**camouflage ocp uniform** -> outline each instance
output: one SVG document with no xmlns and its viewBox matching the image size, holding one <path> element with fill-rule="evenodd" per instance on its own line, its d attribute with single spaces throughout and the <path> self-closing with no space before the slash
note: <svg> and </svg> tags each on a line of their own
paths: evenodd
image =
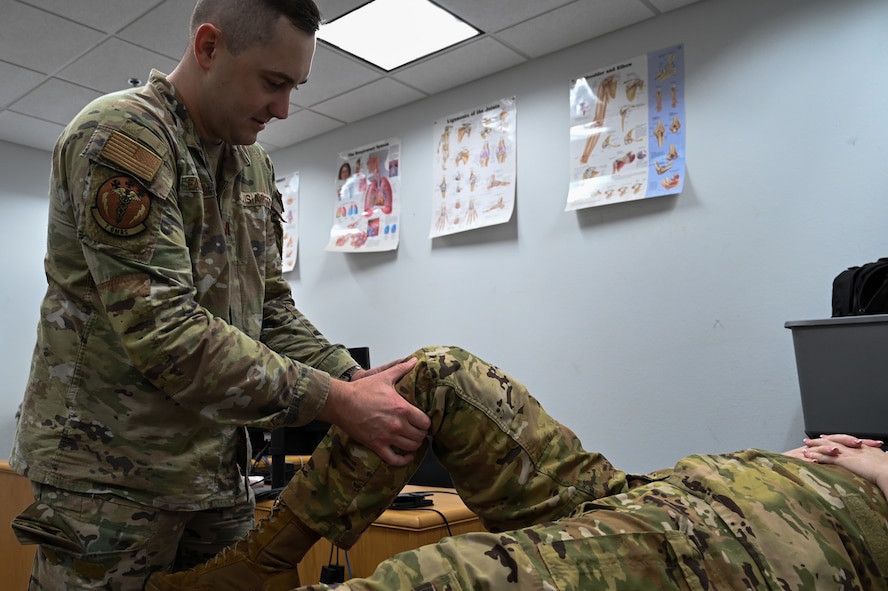
<svg viewBox="0 0 888 591">
<path fill-rule="evenodd" d="M 222 146 L 217 162 L 210 161 L 192 120 L 164 75 L 153 71 L 147 85 L 101 97 L 83 109 L 63 132 L 53 152 L 46 263 L 48 288 L 41 306 L 37 341 L 10 464 L 34 482 L 71 492 L 110 494 L 134 503 L 169 511 L 193 511 L 229 507 L 249 500 L 244 471 L 249 460 L 243 425 L 270 427 L 308 423 L 324 404 L 332 376 L 341 376 L 356 366 L 344 347 L 331 345 L 295 307 L 281 267 L 282 203 L 269 157 L 260 146 Z"/>
<path fill-rule="evenodd" d="M 398 383 L 400 392 L 432 417 L 433 449 L 452 477 L 461 496 L 491 532 L 456 536 L 383 562 L 371 578 L 338 585 L 307 585 L 299 590 L 343 589 L 370 591 L 452 591 L 486 589 L 501 591 L 630 591 L 656 589 L 697 590 L 847 590 L 876 591 L 888 589 L 888 504 L 879 488 L 841 468 L 815 465 L 774 453 L 754 450 L 715 456 L 694 455 L 680 461 L 673 468 L 646 475 L 628 475 L 614 468 L 601 454 L 585 451 L 574 434 L 547 414 L 521 384 L 498 368 L 459 348 L 443 347 L 418 351 L 418 366 Z M 304 524 L 342 547 L 349 548 L 396 495 L 416 465 L 395 470 L 333 428 L 306 469 L 296 475 L 281 497 Z"/>
</svg>

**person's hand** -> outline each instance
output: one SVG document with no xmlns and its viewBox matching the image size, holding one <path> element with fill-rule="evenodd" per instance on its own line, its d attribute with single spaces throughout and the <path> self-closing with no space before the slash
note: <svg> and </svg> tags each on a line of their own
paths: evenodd
<svg viewBox="0 0 888 591">
<path fill-rule="evenodd" d="M 369 369 L 360 369 L 353 373 L 350 381 L 354 382 L 355 381 L 375 375 L 399 364 L 405 362 L 404 358 L 403 359 L 395 360 L 380 366 Z"/>
<path fill-rule="evenodd" d="M 363 370 L 355 373 L 351 382 L 333 380 L 326 404 L 316 418 L 338 426 L 351 437 L 370 448 L 387 463 L 394 466 L 402 466 L 413 460 L 413 452 L 421 445 L 431 424 L 429 417 L 398 394 L 394 388 L 395 382 L 412 369 L 416 363 L 415 357 L 404 361 L 396 361 L 371 370 Z"/>
<path fill-rule="evenodd" d="M 806 438 L 802 447 L 784 453 L 788 455 L 816 463 L 839 465 L 879 486 L 879 487 L 888 498 L 888 453 L 884 453 L 881 448 L 884 442 L 870 439 L 863 439 L 843 434 L 822 435 L 818 438 Z"/>
</svg>

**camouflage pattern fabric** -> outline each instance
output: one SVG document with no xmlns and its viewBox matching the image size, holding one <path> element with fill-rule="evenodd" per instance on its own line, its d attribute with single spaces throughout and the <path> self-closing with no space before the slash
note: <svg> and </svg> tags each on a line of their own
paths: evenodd
<svg viewBox="0 0 888 591">
<path fill-rule="evenodd" d="M 644 476 L 625 475 L 599 454 L 584 451 L 574 434 L 547 414 L 521 384 L 496 367 L 460 349 L 444 347 L 418 351 L 418 366 L 398 383 L 399 391 L 432 417 L 433 447 L 466 503 L 491 531 L 453 537 L 385 561 L 368 580 L 356 579 L 341 585 L 306 585 L 298 590 L 426 591 L 493 590 L 627 591 L 645 589 L 708 590 L 888 590 L 888 504 L 878 488 L 840 468 L 814 465 L 778 454 L 755 450 L 715 456 L 689 456 L 671 468 Z M 400 490 L 414 467 L 395 470 L 333 428 L 306 468 L 296 476 L 281 497 L 302 521 L 341 547 L 350 547 Z"/>
<path fill-rule="evenodd" d="M 153 507 L 174 510 L 200 510 L 234 505 L 247 499 L 243 471 L 249 459 L 242 424 L 270 427 L 303 424 L 314 418 L 329 392 L 330 376 L 340 376 L 356 365 L 343 347 L 331 345 L 296 309 L 281 269 L 282 204 L 269 158 L 260 146 L 221 146 L 218 167 L 210 163 L 195 126 L 164 75 L 153 71 L 146 86 L 105 96 L 88 105 L 63 132 L 54 151 L 45 268 L 48 281 L 28 385 L 9 464 L 34 481 L 73 491 L 110 493 Z"/>
<path fill-rule="evenodd" d="M 255 513 L 255 503 L 251 494 L 248 501 L 236 506 L 197 512 L 167 511 L 149 508 L 114 495 L 71 492 L 41 484 L 33 484 L 35 502 L 14 520 L 13 528 L 23 543 L 39 543 L 38 554 L 28 589 L 32 591 L 87 589 L 101 589 L 111 591 L 141 591 L 148 574 L 172 564 L 185 569 L 202 563 L 247 533 Z"/>
</svg>

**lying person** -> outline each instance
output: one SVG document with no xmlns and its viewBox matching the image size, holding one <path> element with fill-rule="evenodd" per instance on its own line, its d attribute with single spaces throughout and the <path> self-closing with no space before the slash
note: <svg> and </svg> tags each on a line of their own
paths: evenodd
<svg viewBox="0 0 888 591">
<path fill-rule="evenodd" d="M 752 449 L 723 455 L 693 455 L 679 461 L 672 469 L 634 476 L 617 469 L 600 453 L 585 451 L 573 432 L 550 417 L 520 382 L 463 349 L 444 347 L 417 351 L 415 366 L 395 384 L 399 393 L 431 417 L 430 444 L 466 504 L 490 531 L 456 536 L 386 560 L 369 579 L 353 579 L 343 584 L 299 586 L 296 564 L 321 536 L 348 550 L 394 499 L 424 456 L 420 451 L 409 466 L 393 467 L 334 427 L 315 452 L 306 468 L 295 475 L 269 515 L 245 538 L 202 566 L 178 573 L 154 573 L 146 586 L 147 591 L 308 590 L 337 589 L 362 590 L 576 590 L 671 589 L 888 590 L 888 459 L 875 442 L 840 436 L 810 440 L 802 448 L 781 454 Z"/>
</svg>

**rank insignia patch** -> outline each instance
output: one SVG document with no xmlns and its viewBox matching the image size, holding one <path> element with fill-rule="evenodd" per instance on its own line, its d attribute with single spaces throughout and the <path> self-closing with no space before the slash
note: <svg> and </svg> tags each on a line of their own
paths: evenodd
<svg viewBox="0 0 888 591">
<path fill-rule="evenodd" d="M 129 176 L 115 176 L 103 183 L 97 192 L 92 213 L 95 220 L 104 230 L 116 236 L 125 237 L 134 237 L 146 229 L 145 222 L 150 212 L 151 202 L 149 193 L 137 180 Z"/>
</svg>

